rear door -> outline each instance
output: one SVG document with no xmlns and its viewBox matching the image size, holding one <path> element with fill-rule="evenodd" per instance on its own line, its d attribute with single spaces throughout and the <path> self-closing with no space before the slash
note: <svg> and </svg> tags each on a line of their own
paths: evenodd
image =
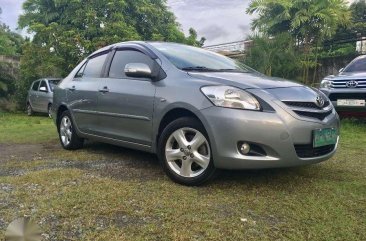
<svg viewBox="0 0 366 241">
<path fill-rule="evenodd" d="M 103 136 L 128 142 L 136 143 L 150 146 L 152 141 L 152 128 L 153 106 L 156 86 L 149 78 L 135 78 L 127 77 L 124 73 L 125 65 L 131 63 L 146 63 L 152 70 L 154 64 L 156 64 L 155 60 L 143 53 L 134 49 L 130 48 L 117 50 L 114 55 L 109 69 L 107 78 L 105 78 L 103 86 L 104 92 L 99 92 L 98 108 L 100 123 L 100 131 Z"/>
<path fill-rule="evenodd" d="M 68 97 L 68 103 L 72 113 L 77 126 L 79 130 L 85 133 L 91 134 L 95 134 L 97 127 L 98 117 L 96 113 L 98 98 L 98 92 L 102 84 L 101 77 L 104 66 L 108 54 L 107 52 L 103 52 L 95 55 L 89 58 L 86 63 L 82 66 L 71 82 L 67 85 L 68 91 L 67 95 Z"/>
</svg>

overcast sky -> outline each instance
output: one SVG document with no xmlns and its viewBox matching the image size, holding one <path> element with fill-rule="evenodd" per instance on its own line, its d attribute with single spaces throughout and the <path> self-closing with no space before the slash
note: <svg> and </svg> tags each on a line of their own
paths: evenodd
<svg viewBox="0 0 366 241">
<path fill-rule="evenodd" d="M 203 36 L 207 39 L 205 45 L 217 44 L 240 40 L 244 39 L 250 32 L 250 23 L 253 16 L 248 16 L 245 12 L 247 6 L 250 0 L 168 0 L 168 4 L 182 26 L 183 30 L 187 33 L 189 28 L 192 27 L 197 30 L 200 37 Z M 0 20 L 10 26 L 12 30 L 16 30 L 18 17 L 21 13 L 21 7 L 24 0 L 0 0 L 0 6 L 3 12 Z"/>
</svg>

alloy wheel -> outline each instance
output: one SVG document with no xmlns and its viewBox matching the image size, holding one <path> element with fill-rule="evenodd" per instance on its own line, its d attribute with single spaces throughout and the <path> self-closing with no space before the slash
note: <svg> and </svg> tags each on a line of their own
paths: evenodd
<svg viewBox="0 0 366 241">
<path fill-rule="evenodd" d="M 48 107 L 48 115 L 51 119 L 52 117 L 52 107 L 50 104 Z"/>
<path fill-rule="evenodd" d="M 27 106 L 27 115 L 30 116 L 32 115 L 32 109 L 29 103 Z"/>
<path fill-rule="evenodd" d="M 194 177 L 198 176 L 204 172 L 209 165 L 211 157 L 210 148 L 209 143 L 204 135 L 196 129 L 190 128 L 181 128 L 173 132 L 169 137 L 166 144 L 165 149 L 165 154 L 166 160 L 171 170 L 180 176 L 185 177 Z"/>
<path fill-rule="evenodd" d="M 68 116 L 64 116 L 61 121 L 60 124 L 60 134 L 61 140 L 64 146 L 68 146 L 70 144 L 72 136 L 72 124 L 70 119 Z"/>
</svg>

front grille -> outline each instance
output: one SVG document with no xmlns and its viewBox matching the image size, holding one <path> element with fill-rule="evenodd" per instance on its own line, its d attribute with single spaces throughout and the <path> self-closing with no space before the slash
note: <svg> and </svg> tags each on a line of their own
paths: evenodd
<svg viewBox="0 0 366 241">
<path fill-rule="evenodd" d="M 330 153 L 334 150 L 335 146 L 334 144 L 332 145 L 328 145 L 314 148 L 312 145 L 294 145 L 298 157 L 303 158 L 309 158 L 322 156 Z"/>
<path fill-rule="evenodd" d="M 314 112 L 300 111 L 294 110 L 294 112 L 300 116 L 301 116 L 323 120 L 329 115 L 332 113 L 332 110 L 330 110 L 326 112 Z"/>
<path fill-rule="evenodd" d="M 315 109 L 321 109 L 325 107 L 329 106 L 329 101 L 325 101 L 324 106 L 322 107 L 317 106 L 315 103 L 311 102 L 303 102 L 287 101 L 283 101 L 286 105 L 294 107 L 308 108 Z"/>
<path fill-rule="evenodd" d="M 315 102 L 307 102 L 287 101 L 283 101 L 283 103 L 287 105 L 291 110 L 299 116 L 302 117 L 320 120 L 322 121 L 328 116 L 332 113 L 332 106 L 330 105 L 330 101 L 327 100 L 322 107 L 317 106 Z"/>
<path fill-rule="evenodd" d="M 335 80 L 331 81 L 331 88 L 357 88 L 366 88 L 366 79 L 359 79 L 357 80 Z M 352 87 L 348 87 L 346 83 L 350 81 L 355 81 L 357 82 L 357 86 Z"/>
<path fill-rule="evenodd" d="M 366 93 L 332 93 L 329 95 L 329 99 L 332 101 L 337 101 L 339 99 L 365 99 L 366 101 Z"/>
</svg>

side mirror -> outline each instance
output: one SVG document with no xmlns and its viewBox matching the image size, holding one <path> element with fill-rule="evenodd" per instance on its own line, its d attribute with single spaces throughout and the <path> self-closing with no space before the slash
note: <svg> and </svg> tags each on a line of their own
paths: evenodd
<svg viewBox="0 0 366 241">
<path fill-rule="evenodd" d="M 39 91 L 44 92 L 48 92 L 46 87 L 43 86 L 39 88 Z"/>
<path fill-rule="evenodd" d="M 124 71 L 126 76 L 130 77 L 139 78 L 152 78 L 152 71 L 148 65 L 143 63 L 131 63 L 126 65 Z"/>
<path fill-rule="evenodd" d="M 339 71 L 339 73 L 343 72 L 344 68 L 341 68 Z"/>
</svg>

